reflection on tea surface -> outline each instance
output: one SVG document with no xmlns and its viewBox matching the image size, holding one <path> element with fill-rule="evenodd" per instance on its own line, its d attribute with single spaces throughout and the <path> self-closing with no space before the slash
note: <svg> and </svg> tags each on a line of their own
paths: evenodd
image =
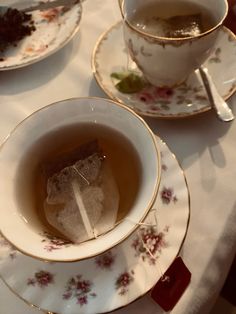
<svg viewBox="0 0 236 314">
<path fill-rule="evenodd" d="M 211 13 L 207 9 L 200 5 L 193 3 L 182 1 L 160 1 L 146 5 L 137 10 L 132 17 L 130 22 L 139 29 L 149 34 L 161 37 L 176 38 L 192 37 L 200 34 L 210 29 L 215 25 L 215 21 Z"/>
</svg>

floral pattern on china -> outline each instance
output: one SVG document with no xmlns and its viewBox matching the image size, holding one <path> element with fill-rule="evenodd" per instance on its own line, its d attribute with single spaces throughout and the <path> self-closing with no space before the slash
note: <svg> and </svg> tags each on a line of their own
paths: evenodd
<svg viewBox="0 0 236 314">
<path fill-rule="evenodd" d="M 124 43 L 122 27 L 122 23 L 119 22 L 105 32 L 98 41 L 94 49 L 92 64 L 94 74 L 98 83 L 108 96 L 124 104 L 133 109 L 140 115 L 162 118 L 180 118 L 190 116 L 207 111 L 211 109 L 207 96 L 198 73 L 194 72 L 184 83 L 174 88 L 158 87 L 152 85 L 146 81 L 134 62 L 129 57 Z M 235 77 L 236 67 L 236 36 L 228 29 L 224 26 L 220 31 L 219 36 L 219 40 L 214 51 L 204 65 L 207 67 L 221 96 L 226 100 L 236 91 L 236 81 Z M 111 50 L 115 52 L 111 56 L 110 52 Z M 224 72 L 224 76 L 220 75 Z"/>
<path fill-rule="evenodd" d="M 179 251 L 186 233 L 189 216 L 189 196 L 184 175 L 176 160 L 165 144 L 158 139 L 158 143 L 161 149 L 163 174 L 161 179 L 159 195 L 153 208 L 146 219 L 144 224 L 132 235 L 122 243 L 105 253 L 91 259 L 72 263 L 46 263 L 24 255 L 16 250 L 4 239 L 0 237 L 0 275 L 13 290 L 28 302 L 48 311 L 60 314 L 76 314 L 81 313 L 85 314 L 111 311 L 128 304 L 151 289 L 162 274 L 169 266 Z M 57 250 L 64 245 L 69 245 L 67 242 L 63 243 L 54 238 L 46 236 L 45 245 L 55 245 Z M 12 253 L 16 253 L 15 258 L 10 257 Z M 14 281 L 10 278 L 14 272 Z M 141 287 L 137 282 L 142 282 Z"/>
<path fill-rule="evenodd" d="M 9 70 L 29 65 L 43 59 L 52 54 L 67 44 L 77 32 L 79 28 L 82 12 L 82 7 L 79 2 L 70 8 L 62 7 L 54 8 L 43 11 L 36 10 L 32 12 L 32 17 L 36 30 L 31 35 L 26 37 L 18 43 L 16 47 L 10 47 L 1 55 L 0 70 Z"/>
</svg>

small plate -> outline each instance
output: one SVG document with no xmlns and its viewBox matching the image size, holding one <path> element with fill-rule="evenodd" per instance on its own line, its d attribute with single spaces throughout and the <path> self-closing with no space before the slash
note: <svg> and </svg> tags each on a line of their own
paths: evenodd
<svg viewBox="0 0 236 314">
<path fill-rule="evenodd" d="M 30 65 L 43 59 L 54 53 L 66 45 L 78 31 L 82 14 L 82 7 L 80 3 L 74 5 L 70 8 L 60 7 L 42 11 L 37 10 L 32 12 L 32 17 L 34 21 L 36 29 L 31 35 L 26 37 L 18 43 L 16 47 L 9 47 L 1 56 L 2 61 L 0 61 L 0 71 L 14 69 Z"/>
<path fill-rule="evenodd" d="M 155 205 L 142 226 L 125 241 L 116 247 L 100 256 L 84 261 L 73 263 L 46 263 L 24 255 L 16 250 L 4 239 L 0 237 L 0 275 L 4 282 L 21 298 L 29 304 L 34 304 L 36 307 L 60 314 L 84 314 L 105 313 L 127 305 L 148 292 L 167 269 L 177 255 L 184 241 L 187 231 L 190 214 L 190 202 L 188 189 L 184 174 L 175 157 L 161 140 L 157 138 L 162 153 L 162 175 L 159 193 Z"/>
<path fill-rule="evenodd" d="M 174 88 L 160 88 L 149 85 L 145 87 L 137 93 L 127 94 L 119 92 L 115 86 L 116 82 L 111 76 L 112 73 L 119 73 L 130 72 L 142 77 L 141 73 L 137 68 L 134 62 L 130 62 L 124 42 L 123 35 L 122 22 L 118 22 L 102 35 L 95 46 L 92 59 L 92 67 L 94 75 L 99 85 L 109 97 L 126 105 L 134 110 L 140 115 L 161 118 L 180 118 L 192 116 L 207 111 L 211 109 L 207 96 L 199 75 L 196 71 L 188 78 L 186 82 Z M 221 96 L 226 100 L 236 91 L 236 36 L 228 29 L 224 27 L 220 30 L 219 39 L 214 52 L 203 66 L 207 67 L 212 77 Z"/>
</svg>

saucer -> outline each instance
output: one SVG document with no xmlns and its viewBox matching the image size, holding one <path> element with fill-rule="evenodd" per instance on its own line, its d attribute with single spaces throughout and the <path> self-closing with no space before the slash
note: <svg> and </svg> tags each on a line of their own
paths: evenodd
<svg viewBox="0 0 236 314">
<path fill-rule="evenodd" d="M 72 263 L 45 263 L 27 256 L 17 251 L 4 239 L 0 237 L 0 276 L 10 289 L 18 296 L 29 304 L 59 314 L 89 314 L 110 312 L 126 305 L 147 293 L 156 283 L 167 269 L 178 254 L 186 236 L 190 214 L 190 205 L 189 192 L 184 174 L 175 157 L 161 140 L 156 138 L 162 153 L 162 175 L 158 197 L 144 224 L 125 241 L 102 255 L 84 261 Z"/>
<path fill-rule="evenodd" d="M 4 59 L 0 63 L 0 71 L 14 69 L 30 65 L 43 59 L 54 53 L 66 45 L 74 36 L 78 32 L 82 13 L 82 7 L 79 2 L 68 9 L 64 7 L 60 7 L 41 11 L 37 10 L 32 12 L 32 18 L 35 24 L 36 30 L 29 36 L 20 41 L 16 47 L 9 47 L 0 57 Z"/>
<path fill-rule="evenodd" d="M 92 69 L 97 82 L 104 91 L 109 97 L 126 105 L 141 115 L 159 118 L 180 118 L 192 116 L 207 111 L 211 109 L 209 102 L 198 71 L 196 71 L 188 78 L 186 82 L 174 88 L 159 88 L 147 83 L 136 92 L 130 94 L 119 91 L 116 86 L 122 76 L 133 73 L 138 80 L 142 82 L 143 78 L 135 63 L 130 61 L 128 56 L 123 37 L 123 33 L 122 22 L 118 22 L 105 32 L 99 39 L 95 46 L 92 59 Z M 224 26 L 220 31 L 219 36 L 219 40 L 213 53 L 203 66 L 207 67 L 220 94 L 226 101 L 236 90 L 236 80 L 235 76 L 236 70 L 236 36 L 228 29 Z"/>
</svg>

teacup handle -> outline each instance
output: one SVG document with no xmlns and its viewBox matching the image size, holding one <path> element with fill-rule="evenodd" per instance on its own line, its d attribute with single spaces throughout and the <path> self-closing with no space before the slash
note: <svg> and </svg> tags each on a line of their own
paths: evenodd
<svg viewBox="0 0 236 314">
<path fill-rule="evenodd" d="M 122 16 L 123 19 L 124 17 L 123 10 L 122 6 L 123 8 L 123 1 L 125 0 L 118 0 L 119 5 L 121 14 Z"/>
</svg>

